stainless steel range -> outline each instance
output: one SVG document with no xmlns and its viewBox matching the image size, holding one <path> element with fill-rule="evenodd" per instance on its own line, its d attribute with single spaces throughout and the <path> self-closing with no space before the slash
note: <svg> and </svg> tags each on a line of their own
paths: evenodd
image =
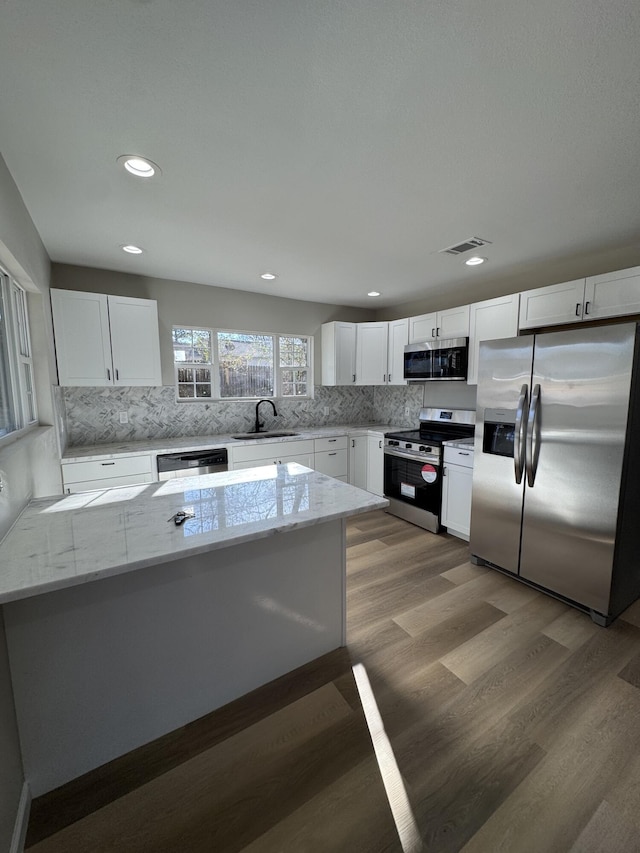
<svg viewBox="0 0 640 853">
<path fill-rule="evenodd" d="M 390 503 L 388 512 L 435 533 L 439 533 L 442 492 L 442 446 L 445 441 L 470 437 L 474 436 L 475 411 L 451 409 L 423 408 L 420 413 L 419 429 L 386 433 L 384 441 L 384 494 Z"/>
</svg>

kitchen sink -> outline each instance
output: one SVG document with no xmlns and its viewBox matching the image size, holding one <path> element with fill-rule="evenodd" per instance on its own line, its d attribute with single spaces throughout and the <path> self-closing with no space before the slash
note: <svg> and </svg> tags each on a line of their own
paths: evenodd
<svg viewBox="0 0 640 853">
<path fill-rule="evenodd" d="M 300 433 L 284 431 L 266 431 L 258 433 L 252 432 L 232 435 L 231 438 L 239 440 L 251 440 L 283 437 L 296 436 Z"/>
</svg>

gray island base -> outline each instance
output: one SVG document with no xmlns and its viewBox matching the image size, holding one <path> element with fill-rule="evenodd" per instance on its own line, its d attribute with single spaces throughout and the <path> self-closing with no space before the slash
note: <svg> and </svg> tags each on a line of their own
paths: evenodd
<svg viewBox="0 0 640 853">
<path fill-rule="evenodd" d="M 25 777 L 35 797 L 195 719 L 345 643 L 345 518 L 387 505 L 385 500 L 298 465 L 288 464 L 152 484 L 134 489 L 113 489 L 32 503 L 0 547 L 3 567 L 12 559 L 12 573 L 20 578 L 19 563 L 30 564 L 31 585 L 11 594 L 11 583 L 0 585 Z M 166 520 L 180 508 L 195 514 L 180 527 Z M 117 562 L 103 552 L 111 538 Z M 149 539 L 146 559 L 139 536 Z"/>
</svg>

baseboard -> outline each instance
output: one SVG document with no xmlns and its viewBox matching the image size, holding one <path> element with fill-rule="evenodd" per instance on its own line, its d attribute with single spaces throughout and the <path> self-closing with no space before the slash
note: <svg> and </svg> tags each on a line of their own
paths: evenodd
<svg viewBox="0 0 640 853">
<path fill-rule="evenodd" d="M 27 830 L 31 803 L 31 793 L 28 783 L 24 782 L 20 798 L 14 826 L 14 830 L 9 853 L 23 853 Z"/>
</svg>

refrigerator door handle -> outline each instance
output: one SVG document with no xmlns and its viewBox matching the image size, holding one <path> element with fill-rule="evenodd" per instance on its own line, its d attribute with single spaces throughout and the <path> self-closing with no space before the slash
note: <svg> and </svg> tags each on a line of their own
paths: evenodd
<svg viewBox="0 0 640 853">
<path fill-rule="evenodd" d="M 528 386 L 525 382 L 522 386 L 518 402 L 516 418 L 514 429 L 514 458 L 515 480 L 517 484 L 521 483 L 523 478 L 524 468 L 523 450 L 526 434 L 526 412 L 528 404 Z"/>
<path fill-rule="evenodd" d="M 533 389 L 528 418 L 528 422 L 526 436 L 526 462 L 527 482 L 530 487 L 534 487 L 538 458 L 538 442 L 535 433 L 538 410 L 540 403 L 540 384 L 536 384 Z"/>
</svg>

